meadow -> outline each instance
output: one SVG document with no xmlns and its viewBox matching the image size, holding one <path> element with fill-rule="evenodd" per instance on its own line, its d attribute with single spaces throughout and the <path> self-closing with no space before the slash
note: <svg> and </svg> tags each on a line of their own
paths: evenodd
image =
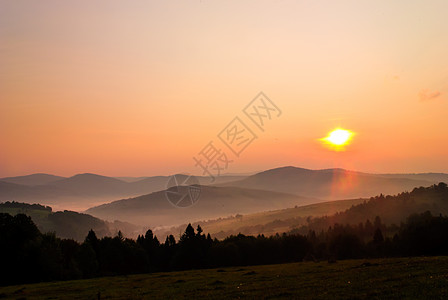
<svg viewBox="0 0 448 300">
<path fill-rule="evenodd" d="M 0 298 L 11 299 L 196 299 L 200 298 L 209 299 L 359 299 L 443 299 L 448 298 L 448 257 L 433 257 L 344 260 L 331 263 L 326 261 L 316 262 L 304 262 L 284 264 L 237 267 L 169 272 L 97 278 L 93 279 L 43 283 L 0 287 Z"/>
</svg>

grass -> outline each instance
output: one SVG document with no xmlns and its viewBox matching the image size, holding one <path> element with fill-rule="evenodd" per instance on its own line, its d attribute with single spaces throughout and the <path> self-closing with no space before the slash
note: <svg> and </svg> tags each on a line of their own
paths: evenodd
<svg viewBox="0 0 448 300">
<path fill-rule="evenodd" d="M 446 299 L 448 295 L 448 257 L 420 257 L 418 258 L 405 258 L 358 260 L 341 261 L 330 264 L 326 262 L 306 262 L 285 264 L 184 271 L 176 272 L 98 278 L 94 279 L 0 287 L 0 297 L 15 299 L 98 299 L 98 295 L 103 299 L 241 299 L 381 299 Z"/>
</svg>

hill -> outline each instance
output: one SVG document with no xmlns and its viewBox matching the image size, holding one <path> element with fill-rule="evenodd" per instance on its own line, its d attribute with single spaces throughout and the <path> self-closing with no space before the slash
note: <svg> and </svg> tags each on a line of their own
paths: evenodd
<svg viewBox="0 0 448 300">
<path fill-rule="evenodd" d="M 242 235 L 230 236 L 221 241 L 213 239 L 198 226 L 196 230 L 189 224 L 177 242 L 172 235 L 166 238 L 164 243 L 160 243 L 151 230 L 133 240 L 124 238 L 121 234 L 111 237 L 98 238 L 93 230 L 89 232 L 83 243 L 57 238 L 50 234 L 42 234 L 28 216 L 19 213 L 15 216 L 5 213 L 0 213 L 0 251 L 3 257 L 8 257 L 0 271 L 1 285 L 10 285 L 34 282 L 88 278 L 115 275 L 126 275 L 149 272 L 197 269 L 232 266 L 246 267 L 256 265 L 310 261 L 317 262 L 322 260 L 334 263 L 338 260 L 379 257 L 439 256 L 448 254 L 448 217 L 433 216 L 427 211 L 421 214 L 410 215 L 399 227 L 387 226 L 380 221 L 369 227 L 345 225 L 338 225 L 321 232 L 309 231 L 307 235 L 293 234 L 285 234 L 268 237 L 261 235 L 256 237 Z M 383 236 L 382 232 L 396 231 L 393 238 Z M 359 267 L 372 267 L 372 264 L 363 263 Z M 248 271 L 244 276 L 251 276 L 257 273 Z"/>
<path fill-rule="evenodd" d="M 125 223 L 110 223 L 89 215 L 71 211 L 63 211 L 53 212 L 51 207 L 37 204 L 31 204 L 12 202 L 0 203 L 0 213 L 7 213 L 13 216 L 21 213 L 31 217 L 31 218 L 41 232 L 54 232 L 59 238 L 65 238 L 74 239 L 78 241 L 83 241 L 90 229 L 93 229 L 100 237 L 113 234 L 120 230 L 128 236 L 133 236 L 132 231 L 140 229 L 134 225 Z"/>
<path fill-rule="evenodd" d="M 369 197 L 380 194 L 394 194 L 422 186 L 428 186 L 441 181 L 439 179 L 448 178 L 448 174 L 434 173 L 412 174 L 372 174 L 336 169 L 312 170 L 294 167 L 282 167 L 261 172 L 247 176 L 243 174 L 228 175 L 218 176 L 213 184 L 208 176 L 196 176 L 198 184 L 222 187 L 228 187 L 232 186 L 241 188 L 263 190 L 297 195 L 307 198 L 317 198 L 327 200 L 351 199 Z M 39 202 L 59 210 L 69 209 L 78 211 L 82 211 L 94 206 L 111 202 L 115 200 L 143 195 L 165 190 L 171 176 L 158 176 L 134 178 L 126 177 L 121 179 L 89 173 L 85 173 L 66 178 L 47 174 L 34 174 L 25 176 L 11 177 L 0 180 L 0 201 L 15 201 L 29 203 Z M 181 178 L 187 175 L 177 174 Z"/>
<path fill-rule="evenodd" d="M 428 181 L 434 183 L 444 182 L 448 182 L 448 174 L 442 173 L 409 173 L 407 174 L 377 174 L 380 176 L 390 178 L 405 178 L 419 180 L 423 180 Z"/>
<path fill-rule="evenodd" d="M 31 203 L 40 202 L 46 205 L 54 203 L 58 204 L 75 199 L 82 199 L 82 194 L 77 191 L 69 191 L 65 189 L 59 187 L 48 185 L 44 185 L 30 186 L 8 182 L 0 181 L 0 201 L 17 201 L 19 200 L 24 202 Z"/>
<path fill-rule="evenodd" d="M 402 191 L 411 190 L 415 187 L 426 186 L 443 181 L 448 178 L 448 174 L 436 173 L 410 174 L 372 174 L 336 169 L 312 170 L 294 167 L 283 167 L 260 172 L 252 175 L 238 174 L 230 174 L 219 176 L 213 184 L 208 176 L 195 176 L 199 184 L 229 187 L 230 186 L 299 195 L 308 198 L 316 198 L 328 200 L 350 199 L 368 197 L 379 194 L 395 194 Z M 134 197 L 164 190 L 171 176 L 129 177 L 116 178 L 87 173 L 74 175 L 68 178 L 46 174 L 36 174 L 0 179 L 0 201 L 16 201 L 28 203 L 38 202 L 59 209 L 68 209 L 81 211 L 91 207 L 123 198 Z"/>
<path fill-rule="evenodd" d="M 36 174 L 27 176 L 6 178 L 7 181 L 0 181 L 0 201 L 16 201 L 28 203 L 33 203 L 37 202 L 52 206 L 57 209 L 68 209 L 81 211 L 93 206 L 113 201 L 122 198 L 129 197 L 133 197 L 167 189 L 167 184 L 171 176 L 156 176 L 133 180 L 121 180 L 116 178 L 87 173 L 75 175 L 67 178 L 44 174 Z M 217 178 L 216 183 L 224 183 L 242 179 L 242 176 L 222 176 Z M 210 183 L 209 177 L 198 176 L 197 179 L 199 184 L 206 184 Z M 31 185 L 31 182 L 39 182 L 43 184 Z M 179 174 L 178 178 L 187 177 L 186 175 Z"/>
<path fill-rule="evenodd" d="M 43 185 L 51 183 L 59 180 L 64 179 L 64 177 L 41 173 L 38 173 L 34 174 L 22 176 L 0 178 L 0 181 L 12 183 L 29 186 Z"/>
<path fill-rule="evenodd" d="M 201 186 L 201 192 L 199 200 L 192 206 L 180 208 L 173 206 L 168 200 L 166 196 L 166 191 L 161 191 L 133 198 L 120 200 L 88 209 L 86 212 L 95 216 L 108 220 L 119 220 L 132 222 L 152 227 L 165 226 L 170 226 L 196 220 L 202 220 L 244 213 L 250 213 L 282 208 L 318 202 L 318 199 L 306 198 L 288 194 L 268 191 L 230 187 Z"/>
<path fill-rule="evenodd" d="M 446 183 L 440 183 L 426 188 L 422 187 L 416 188 L 410 192 L 404 192 L 393 196 L 389 195 L 387 196 L 381 195 L 368 199 L 370 200 L 354 206 L 342 212 L 329 216 L 313 218 L 307 220 L 307 224 L 298 232 L 307 233 L 309 229 L 318 231 L 327 229 L 335 224 L 348 224 L 357 225 L 366 221 L 366 219 L 373 221 L 377 216 L 381 217 L 382 222 L 389 225 L 394 224 L 398 225 L 406 220 L 409 215 L 428 211 L 434 215 L 448 215 L 448 188 Z"/>
<path fill-rule="evenodd" d="M 306 197 L 314 197 L 322 199 L 333 200 L 370 197 L 381 193 L 386 194 L 394 194 L 422 186 L 428 186 L 434 183 L 433 181 L 391 177 L 384 176 L 338 169 L 312 170 L 294 167 L 283 167 L 265 171 L 248 177 L 241 180 L 222 184 L 219 186 L 232 186 L 246 188 L 259 189 L 300 195 Z"/>
<path fill-rule="evenodd" d="M 277 210 L 255 213 L 243 215 L 239 214 L 232 216 L 212 220 L 202 221 L 192 223 L 194 229 L 199 225 L 214 238 L 222 239 L 228 236 L 233 235 L 242 234 L 255 236 L 261 234 L 268 236 L 290 231 L 293 228 L 307 224 L 308 217 L 316 217 L 328 215 L 332 215 L 338 212 L 344 211 L 354 205 L 364 202 L 367 199 L 354 199 L 350 200 L 343 200 L 326 202 Z M 155 233 L 159 236 L 165 236 L 171 234 L 177 237 L 183 231 L 187 224 L 183 224 L 175 227 L 155 229 Z"/>
<path fill-rule="evenodd" d="M 248 235 L 254 235 L 263 234 L 267 236 L 290 231 L 296 232 L 297 228 L 301 228 L 300 233 L 306 234 L 310 228 L 317 231 L 325 230 L 337 223 L 357 225 L 364 222 L 368 219 L 373 222 L 377 216 L 381 216 L 382 221 L 389 225 L 403 223 L 410 214 L 428 211 L 435 215 L 448 215 L 448 191 L 443 183 L 425 188 L 416 188 L 411 192 L 405 192 L 387 196 L 381 195 L 367 199 L 340 200 L 314 204 L 278 210 L 262 212 L 244 215 L 235 215 L 227 217 L 193 223 L 194 227 L 200 226 L 214 237 L 221 239 L 231 235 L 236 235 L 240 233 Z M 155 233 L 160 236 L 171 234 L 178 236 L 186 225 L 186 224 L 169 228 L 156 228 Z"/>
<path fill-rule="evenodd" d="M 51 183 L 50 186 L 56 187 L 76 194 L 78 193 L 85 196 L 102 196 L 122 194 L 128 193 L 129 184 L 123 181 L 114 178 L 88 173 L 80 174 Z"/>
</svg>

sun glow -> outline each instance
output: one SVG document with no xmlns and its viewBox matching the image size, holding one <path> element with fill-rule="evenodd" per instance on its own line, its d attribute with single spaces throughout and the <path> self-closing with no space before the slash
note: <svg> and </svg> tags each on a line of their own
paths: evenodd
<svg viewBox="0 0 448 300">
<path fill-rule="evenodd" d="M 350 142 L 354 134 L 352 131 L 344 129 L 338 128 L 329 133 L 326 137 L 320 139 L 323 143 L 325 145 L 329 148 L 336 151 L 341 151 L 345 150 L 345 146 L 347 146 Z"/>
</svg>

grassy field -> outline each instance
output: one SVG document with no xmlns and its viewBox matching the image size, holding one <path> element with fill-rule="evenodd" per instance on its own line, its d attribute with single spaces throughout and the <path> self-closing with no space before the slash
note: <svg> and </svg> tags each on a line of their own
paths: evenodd
<svg viewBox="0 0 448 300">
<path fill-rule="evenodd" d="M 341 261 L 330 264 L 326 262 L 307 262 L 286 264 L 187 271 L 141 275 L 106 277 L 94 279 L 12 286 L 0 288 L 0 297 L 14 299 L 99 299 L 137 299 L 238 299 L 242 298 L 251 299 L 414 299 L 446 299 L 448 295 L 448 257 L 424 257 L 422 258 L 409 258 L 354 260 Z"/>
</svg>

